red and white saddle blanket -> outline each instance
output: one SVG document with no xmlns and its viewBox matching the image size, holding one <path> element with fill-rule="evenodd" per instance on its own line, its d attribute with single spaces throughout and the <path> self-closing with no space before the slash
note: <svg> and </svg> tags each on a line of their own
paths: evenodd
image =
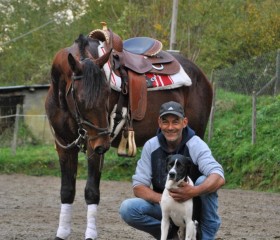
<svg viewBox="0 0 280 240">
<path fill-rule="evenodd" d="M 181 66 L 180 67 L 180 71 L 177 73 L 173 75 L 161 75 L 150 73 L 145 73 L 146 77 L 150 79 L 152 83 L 152 87 L 148 87 L 148 91 L 163 90 L 172 89 L 177 88 L 183 86 L 190 86 L 192 83 L 190 78 Z M 111 73 L 111 69 L 110 62 L 108 61 L 103 67 L 107 79 L 109 80 L 110 78 L 110 73 L 111 75 L 111 88 L 117 91 L 121 91 L 121 78 L 112 71 Z M 103 45 L 102 41 L 98 48 L 98 51 L 99 57 L 105 54 L 105 50 L 103 46 Z"/>
</svg>

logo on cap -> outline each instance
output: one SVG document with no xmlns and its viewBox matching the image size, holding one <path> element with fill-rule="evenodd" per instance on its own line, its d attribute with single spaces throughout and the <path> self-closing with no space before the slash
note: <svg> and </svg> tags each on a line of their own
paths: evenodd
<svg viewBox="0 0 280 240">
<path fill-rule="evenodd" d="M 164 116 L 162 115 L 171 114 L 176 115 L 181 118 L 184 118 L 185 115 L 184 112 L 182 105 L 177 102 L 171 101 L 166 103 L 165 103 L 161 105 L 160 110 L 160 117 Z"/>
</svg>

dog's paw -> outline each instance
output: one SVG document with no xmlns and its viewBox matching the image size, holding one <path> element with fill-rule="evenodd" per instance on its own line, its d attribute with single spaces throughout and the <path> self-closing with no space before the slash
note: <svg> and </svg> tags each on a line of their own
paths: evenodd
<svg viewBox="0 0 280 240">
<path fill-rule="evenodd" d="M 185 228 L 180 227 L 177 233 L 178 237 L 179 240 L 184 240 L 185 238 Z"/>
</svg>

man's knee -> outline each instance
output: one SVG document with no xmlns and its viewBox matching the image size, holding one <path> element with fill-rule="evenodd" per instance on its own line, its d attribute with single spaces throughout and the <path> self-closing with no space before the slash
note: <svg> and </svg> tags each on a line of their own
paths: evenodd
<svg viewBox="0 0 280 240">
<path fill-rule="evenodd" d="M 129 222 L 131 218 L 130 217 L 131 210 L 132 206 L 131 199 L 128 199 L 124 200 L 121 204 L 121 205 L 119 209 L 119 213 L 121 217 L 125 222 Z"/>
<path fill-rule="evenodd" d="M 202 203 L 202 216 L 200 224 L 202 239 L 214 239 L 215 235 L 217 232 L 220 226 L 221 222 L 217 211 L 218 207 L 218 197 L 217 192 L 211 192 L 213 193 L 199 195 Z M 205 181 L 206 177 L 204 176 L 200 176 L 195 183 L 195 187 L 201 184 Z"/>
<path fill-rule="evenodd" d="M 202 222 L 201 223 L 201 229 L 202 239 L 215 239 L 215 237 L 220 227 L 221 223 L 221 221 L 218 215 L 213 215 L 213 217 L 212 219 L 208 219 Z"/>
<path fill-rule="evenodd" d="M 201 185 L 205 180 L 206 178 L 207 177 L 203 175 L 201 176 L 196 180 L 195 185 L 196 186 Z"/>
</svg>

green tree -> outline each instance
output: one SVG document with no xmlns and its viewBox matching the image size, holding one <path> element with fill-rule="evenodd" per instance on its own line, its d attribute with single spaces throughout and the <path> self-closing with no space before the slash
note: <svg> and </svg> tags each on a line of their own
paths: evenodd
<svg viewBox="0 0 280 240">
<path fill-rule="evenodd" d="M 172 1 L 168 0 L 76 0 L 70 1 L 64 0 L 58 1 L 50 0 L 46 1 L 36 0 L 1 0 L 0 5 L 0 24 L 1 28 L 0 37 L 0 85 L 14 85 L 38 83 L 47 83 L 51 62 L 56 52 L 61 48 L 71 45 L 80 33 L 88 34 L 93 29 L 101 28 L 100 22 L 105 21 L 111 29 L 125 39 L 136 36 L 146 36 L 156 38 L 162 41 L 165 50 L 169 48 L 170 31 L 172 12 Z M 280 28 L 279 1 L 275 0 L 202 0 L 198 1 L 192 0 L 179 0 L 177 31 L 177 48 L 185 55 L 196 62 L 206 73 L 210 73 L 212 69 L 222 68 L 242 60 L 275 50 L 280 47 Z"/>
<path fill-rule="evenodd" d="M 191 34 L 193 34 L 191 41 L 196 40 L 196 44 L 193 48 L 200 48 L 198 62 L 208 73 L 211 69 L 220 68 L 236 63 L 237 61 L 247 59 L 279 48 L 280 44 L 280 22 L 279 9 L 280 5 L 278 1 L 272 0 L 257 1 L 253 0 L 219 1 L 213 0 L 211 1 L 204 0 L 196 2 L 192 5 L 194 11 L 192 12 L 199 15 L 193 18 L 199 22 L 191 25 Z"/>
</svg>

